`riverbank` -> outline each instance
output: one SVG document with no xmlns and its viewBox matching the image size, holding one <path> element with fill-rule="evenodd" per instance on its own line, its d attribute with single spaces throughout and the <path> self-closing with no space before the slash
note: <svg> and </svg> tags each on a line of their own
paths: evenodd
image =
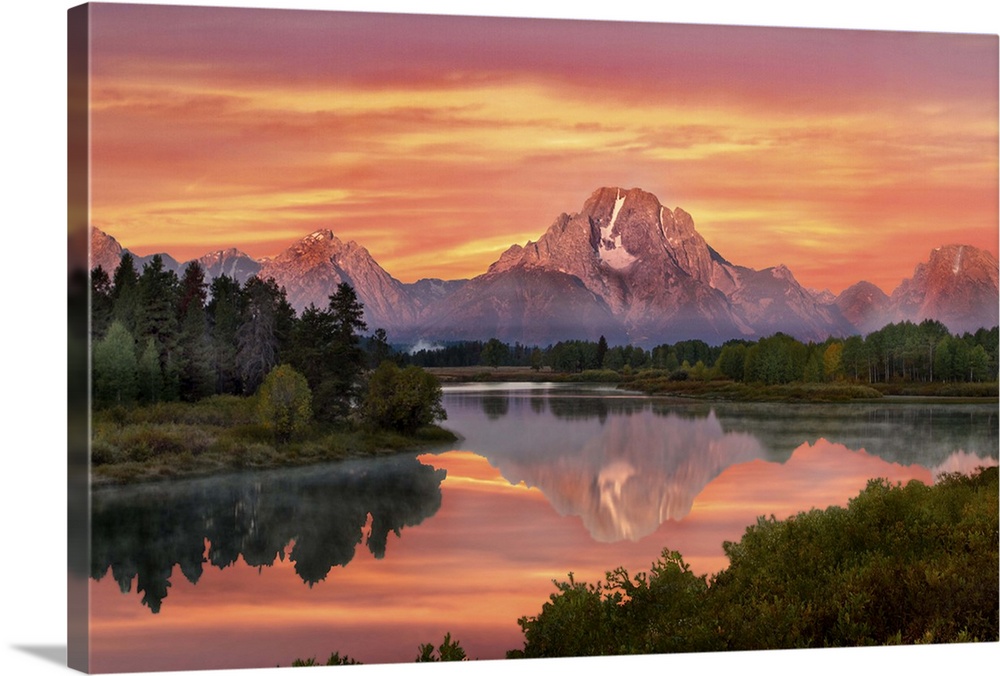
<svg viewBox="0 0 1000 676">
<path fill-rule="evenodd" d="M 270 431 L 254 419 L 254 399 L 231 396 L 214 396 L 195 403 L 171 402 L 142 407 L 108 409 L 94 413 L 91 454 L 91 483 L 95 485 L 132 483 L 203 476 L 227 471 L 289 467 L 363 457 L 422 451 L 458 440 L 452 432 L 435 425 L 424 426 L 410 436 L 384 430 L 373 431 L 350 425 L 326 426 L 314 423 L 305 431 L 286 442 L 277 442 Z"/>
<path fill-rule="evenodd" d="M 997 383 L 881 383 L 867 384 L 844 382 L 816 383 L 792 383 L 776 385 L 736 382 L 731 380 L 680 378 L 675 374 L 653 370 L 625 373 L 606 369 L 569 373 L 560 373 L 547 368 L 537 370 L 526 367 L 507 367 L 489 368 L 476 366 L 426 368 L 443 383 L 478 382 L 579 382 L 616 384 L 619 388 L 652 396 L 666 396 L 716 401 L 753 402 L 800 402 L 833 403 L 878 400 L 885 397 L 914 399 L 918 398 L 930 401 L 968 401 L 981 402 L 1000 401 Z"/>
<path fill-rule="evenodd" d="M 774 385 L 717 380 L 702 381 L 684 380 L 677 381 L 662 377 L 645 378 L 641 375 L 636 378 L 622 382 L 618 387 L 654 396 L 671 396 L 706 400 L 744 402 L 828 403 L 859 402 L 878 400 L 938 402 L 949 403 L 987 403 L 1000 401 L 996 383 L 893 383 L 859 384 L 842 382 L 828 383 L 793 383 Z"/>
</svg>

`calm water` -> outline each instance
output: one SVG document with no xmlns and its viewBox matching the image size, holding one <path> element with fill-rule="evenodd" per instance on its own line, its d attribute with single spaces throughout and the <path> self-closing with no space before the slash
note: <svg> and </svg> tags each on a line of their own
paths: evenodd
<svg viewBox="0 0 1000 676">
<path fill-rule="evenodd" d="M 474 659 L 499 658 L 522 643 L 516 618 L 538 612 L 557 579 L 599 580 L 605 571 L 622 564 L 634 572 L 645 570 L 665 546 L 679 550 L 697 573 L 711 574 L 726 565 L 721 542 L 738 538 L 760 513 L 784 517 L 805 509 L 845 503 L 872 477 L 931 483 L 938 474 L 997 463 L 998 421 L 996 405 L 934 405 L 891 403 L 872 405 L 703 404 L 656 401 L 607 389 L 524 384 L 455 386 L 446 389 L 447 426 L 462 437 L 455 446 L 432 453 L 95 491 L 90 592 L 93 671 L 171 670 L 289 665 L 297 656 L 325 658 L 336 649 L 366 663 L 414 660 L 420 642 L 437 642 L 449 630 Z"/>
</svg>

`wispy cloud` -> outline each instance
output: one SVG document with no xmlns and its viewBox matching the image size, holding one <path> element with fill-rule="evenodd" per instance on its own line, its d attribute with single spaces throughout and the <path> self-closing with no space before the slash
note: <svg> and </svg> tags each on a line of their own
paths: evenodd
<svg viewBox="0 0 1000 676">
<path fill-rule="evenodd" d="M 808 285 L 840 287 L 860 277 L 901 280 L 947 231 L 997 252 L 997 42 L 975 36 L 606 24 L 397 17 L 256 11 L 106 7 L 96 14 L 93 92 L 93 220 L 132 248 L 159 247 L 194 257 L 205 247 L 244 246 L 256 254 L 274 253 L 295 234 L 326 226 L 365 245 L 394 274 L 402 278 L 479 275 L 507 245 L 539 237 L 561 211 L 573 212 L 599 185 L 639 186 L 692 213 L 707 240 L 737 262 L 759 268 L 784 262 Z M 862 250 L 905 238 L 905 244 L 870 270 Z"/>
</svg>

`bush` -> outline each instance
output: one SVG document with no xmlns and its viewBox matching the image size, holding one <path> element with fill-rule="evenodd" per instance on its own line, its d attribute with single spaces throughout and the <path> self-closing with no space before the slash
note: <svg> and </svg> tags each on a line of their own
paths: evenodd
<svg viewBox="0 0 1000 676">
<path fill-rule="evenodd" d="M 441 401 L 442 393 L 438 380 L 431 374 L 416 366 L 410 366 L 400 369 L 394 362 L 382 362 L 371 376 L 361 410 L 362 419 L 369 428 L 393 430 L 405 434 L 411 434 L 421 427 L 447 418 Z"/>
<path fill-rule="evenodd" d="M 292 663 L 291 667 L 318 666 L 330 666 L 353 665 L 360 665 L 361 663 L 346 655 L 340 656 L 339 651 L 331 654 L 325 664 L 317 662 L 315 658 L 301 659 L 297 659 Z"/>
<path fill-rule="evenodd" d="M 287 441 L 295 434 L 304 430 L 312 420 L 312 395 L 306 378 L 287 364 L 276 367 L 268 374 L 257 393 L 257 412 L 259 422 L 267 428 L 278 442 Z"/>
<path fill-rule="evenodd" d="M 453 641 L 449 632 L 444 637 L 442 642 L 438 647 L 435 654 L 435 647 L 431 643 L 421 644 L 418 648 L 418 654 L 415 662 L 435 662 L 458 661 L 466 661 L 467 657 L 464 648 L 461 647 L 458 641 Z"/>
<path fill-rule="evenodd" d="M 998 469 L 992 466 L 972 476 L 948 475 L 931 488 L 915 480 L 902 487 L 876 478 L 846 506 L 803 512 L 783 521 L 762 517 L 738 541 L 723 544 L 731 564 L 708 582 L 691 574 L 677 553 L 665 551 L 650 573 L 632 578 L 623 568 L 607 574 L 605 584 L 591 585 L 570 580 L 561 583 L 537 616 L 518 620 L 525 637 L 525 649 L 508 652 L 508 657 L 535 657 L 713 650 L 745 650 L 977 641 L 997 642 L 1000 626 L 998 619 L 998 550 Z"/>
</svg>

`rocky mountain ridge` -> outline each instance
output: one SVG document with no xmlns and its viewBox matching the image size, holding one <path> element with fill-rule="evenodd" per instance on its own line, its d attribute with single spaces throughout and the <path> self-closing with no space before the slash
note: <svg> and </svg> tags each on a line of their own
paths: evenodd
<svg viewBox="0 0 1000 676">
<path fill-rule="evenodd" d="M 696 229 L 693 217 L 680 208 L 668 209 L 653 195 L 640 189 L 600 188 L 587 199 L 579 213 L 561 213 L 537 241 L 511 245 L 483 274 L 468 280 L 425 279 L 406 285 L 383 269 L 364 247 L 352 241 L 344 243 L 329 230 L 315 231 L 271 258 L 255 260 L 235 249 L 210 253 L 198 259 L 210 277 L 225 273 L 244 281 L 250 275 L 274 278 L 298 312 L 311 304 L 322 307 L 340 282 L 351 283 L 364 305 L 369 328 L 385 327 L 396 342 L 493 338 L 526 344 L 547 344 L 566 339 L 606 337 L 609 342 L 649 346 L 695 338 L 718 344 L 732 338 L 756 338 L 780 331 L 806 341 L 869 332 L 891 321 L 937 319 L 956 332 L 997 325 L 998 305 L 997 261 L 990 253 L 963 244 L 939 247 L 889 296 L 868 282 L 859 282 L 836 296 L 803 288 L 785 265 L 758 270 L 731 263 L 708 244 Z M 90 260 L 112 273 L 123 250 L 113 238 L 93 228 Z M 183 267 L 169 258 L 168 267 Z"/>
</svg>

